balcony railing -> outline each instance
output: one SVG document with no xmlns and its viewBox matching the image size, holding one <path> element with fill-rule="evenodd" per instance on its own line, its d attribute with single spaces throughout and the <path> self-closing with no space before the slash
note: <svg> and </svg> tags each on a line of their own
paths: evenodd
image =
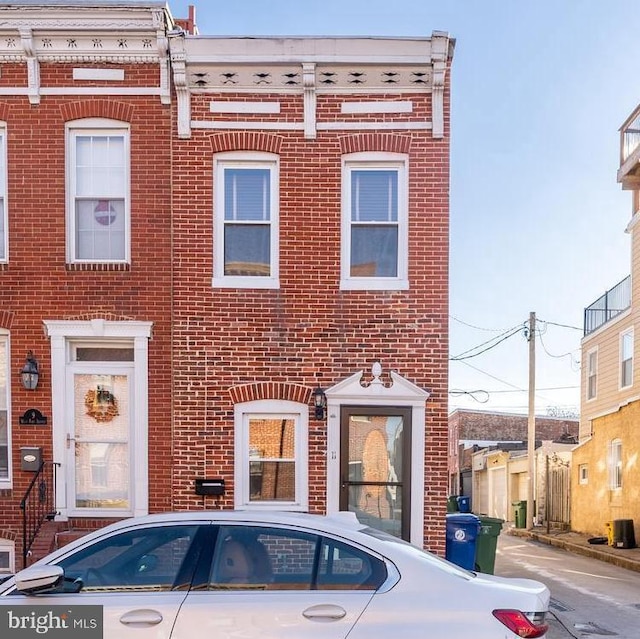
<svg viewBox="0 0 640 639">
<path fill-rule="evenodd" d="M 584 314 L 584 335 L 588 335 L 630 307 L 631 301 L 631 276 L 628 276 L 617 284 L 585 309 Z"/>
</svg>

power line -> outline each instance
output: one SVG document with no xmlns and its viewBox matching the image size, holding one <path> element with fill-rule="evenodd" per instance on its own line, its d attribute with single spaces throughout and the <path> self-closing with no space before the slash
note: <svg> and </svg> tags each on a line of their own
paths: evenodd
<svg viewBox="0 0 640 639">
<path fill-rule="evenodd" d="M 487 341 L 465 351 L 454 357 L 450 357 L 450 361 L 459 361 L 472 358 L 480 355 L 494 348 L 501 343 L 516 334 L 520 333 L 523 328 L 523 324 L 520 324 Z M 477 352 L 476 351 L 484 346 L 488 346 L 485 348 Z"/>
<path fill-rule="evenodd" d="M 496 329 L 480 327 L 466 322 L 452 315 L 449 315 L 449 319 L 450 318 L 459 323 L 470 328 L 483 331 L 492 332 L 505 332 L 512 329 Z"/>
<path fill-rule="evenodd" d="M 551 325 L 557 326 L 562 328 L 566 328 L 579 331 L 582 332 L 583 328 L 573 326 L 554 322 L 543 320 L 538 320 L 538 322 L 540 322 Z"/>
</svg>

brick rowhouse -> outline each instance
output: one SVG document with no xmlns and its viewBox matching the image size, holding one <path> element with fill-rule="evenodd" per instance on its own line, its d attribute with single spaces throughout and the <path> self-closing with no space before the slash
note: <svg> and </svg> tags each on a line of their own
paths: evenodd
<svg viewBox="0 0 640 639">
<path fill-rule="evenodd" d="M 175 26 L 194 25 L 195 13 L 176 23 L 158 2 L 115 3 L 93 8 L 71 1 L 1 9 L 5 21 L 0 34 L 0 119 L 7 151 L 7 255 L 0 268 L 1 326 L 8 348 L 10 470 L 1 490 L 2 537 L 15 541 L 19 557 L 22 529 L 19 505 L 34 474 L 20 468 L 20 447 L 41 446 L 45 461 L 56 464 L 55 530 L 87 530 L 112 519 L 145 512 L 209 508 L 282 508 L 324 512 L 350 508 L 393 528 L 402 517 L 402 536 L 444 555 L 444 519 L 447 491 L 448 247 L 449 217 L 449 86 L 453 41 L 440 31 L 427 38 L 197 38 Z M 82 142 L 70 152 L 75 127 L 85 127 L 97 149 L 105 139 L 125 139 L 128 187 L 101 197 L 98 178 L 84 196 Z M 101 251 L 119 249 L 116 234 L 107 248 L 95 239 L 90 258 L 84 257 L 83 197 L 92 203 L 93 222 L 109 227 L 120 213 L 121 199 L 129 221 L 122 255 L 104 260 Z M 18 373 L 29 349 L 37 356 L 41 374 L 36 391 L 22 389 Z M 224 479 L 223 496 L 202 496 L 194 488 L 196 478 Z M 49 418 L 46 425 L 23 425 L 18 418 L 33 407 Z M 317 420 L 312 402 L 316 387 L 327 393 L 327 411 Z M 97 153 L 87 163 L 97 176 L 103 168 Z M 112 412 L 86 402 L 104 395 Z M 98 450 L 114 450 L 111 469 Z M 367 441 L 354 444 L 351 426 Z M 340 488 L 353 479 L 351 494 Z M 390 267 L 379 254 L 396 259 Z"/>
</svg>

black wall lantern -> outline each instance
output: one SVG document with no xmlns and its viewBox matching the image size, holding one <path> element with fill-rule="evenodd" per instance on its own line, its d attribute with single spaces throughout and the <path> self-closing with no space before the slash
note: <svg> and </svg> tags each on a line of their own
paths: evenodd
<svg viewBox="0 0 640 639">
<path fill-rule="evenodd" d="M 25 363 L 20 372 L 23 387 L 28 390 L 35 390 L 38 384 L 39 374 L 38 363 L 34 356 L 32 351 L 28 351 Z"/>
<path fill-rule="evenodd" d="M 315 420 L 323 420 L 325 417 L 325 412 L 327 401 L 325 393 L 323 389 L 319 386 L 314 390 L 313 395 L 315 411 Z"/>
</svg>

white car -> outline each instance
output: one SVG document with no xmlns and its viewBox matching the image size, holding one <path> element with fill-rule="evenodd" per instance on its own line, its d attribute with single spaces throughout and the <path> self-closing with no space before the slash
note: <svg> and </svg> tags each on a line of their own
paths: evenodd
<svg viewBox="0 0 640 639">
<path fill-rule="evenodd" d="M 49 629 L 65 629 L 65 637 L 120 639 L 342 639 L 444 639 L 468 637 L 475 639 L 506 639 L 543 637 L 550 594 L 546 586 L 536 581 L 504 578 L 471 572 L 389 535 L 359 523 L 351 512 L 328 516 L 288 513 L 260 513 L 232 511 L 204 511 L 153 515 L 121 521 L 74 541 L 20 572 L 0 586 L 0 637 L 14 636 L 8 631 L 29 630 L 45 637 Z"/>
</svg>

